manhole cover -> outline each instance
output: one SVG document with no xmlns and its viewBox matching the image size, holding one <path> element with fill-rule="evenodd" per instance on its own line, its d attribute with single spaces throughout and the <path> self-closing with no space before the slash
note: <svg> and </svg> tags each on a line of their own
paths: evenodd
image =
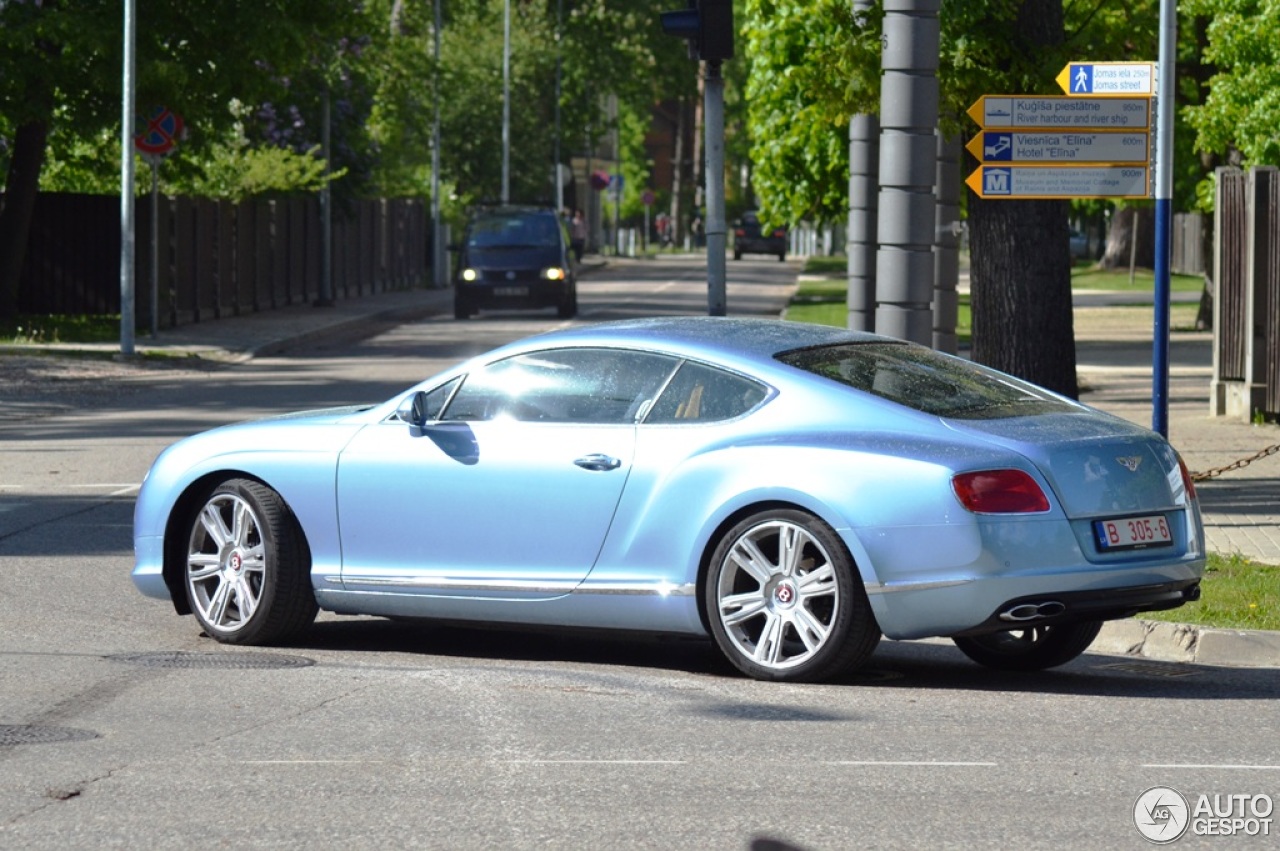
<svg viewBox="0 0 1280 851">
<path fill-rule="evenodd" d="M 1180 677 L 1196 675 L 1200 672 L 1197 668 L 1191 666 L 1167 663 L 1121 662 L 1095 666 L 1103 669 L 1114 670 L 1150 676 L 1165 677 Z"/>
<path fill-rule="evenodd" d="M 98 734 L 91 731 L 65 727 L 33 725 L 14 725 L 0 724 L 0 747 L 27 744 L 37 744 L 82 741 L 98 738 Z"/>
<path fill-rule="evenodd" d="M 144 667 L 178 669 L 276 669 L 308 667 L 314 665 L 314 660 L 305 657 L 253 652 L 194 652 L 172 651 L 123 654 L 118 654 L 106 657 L 113 660 Z"/>
</svg>

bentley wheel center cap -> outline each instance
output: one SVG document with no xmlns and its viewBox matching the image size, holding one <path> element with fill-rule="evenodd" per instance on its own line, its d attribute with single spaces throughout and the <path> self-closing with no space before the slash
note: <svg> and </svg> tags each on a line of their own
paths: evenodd
<svg viewBox="0 0 1280 851">
<path fill-rule="evenodd" d="M 777 583 L 774 589 L 773 596 L 775 603 L 779 606 L 784 608 L 793 606 L 798 598 L 798 590 L 795 584 L 790 580 L 784 580 Z"/>
</svg>

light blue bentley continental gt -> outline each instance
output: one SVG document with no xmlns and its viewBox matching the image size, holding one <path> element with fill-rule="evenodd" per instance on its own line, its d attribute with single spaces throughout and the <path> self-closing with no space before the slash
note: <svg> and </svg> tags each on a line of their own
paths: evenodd
<svg viewBox="0 0 1280 851">
<path fill-rule="evenodd" d="M 832 677 L 866 662 L 879 640 L 945 636 L 979 664 L 1034 671 L 1062 664 L 1084 652 L 1104 621 L 1196 600 L 1204 561 L 1203 531 L 1193 485 L 1177 453 L 1153 432 L 1000 373 L 896 339 L 783 321 L 682 317 L 582 326 L 530 338 L 482 355 L 373 407 L 317 411 L 219 428 L 178 442 L 159 455 L 142 486 L 135 511 L 135 584 L 146 595 L 169 600 L 221 643 L 266 644 L 299 639 L 320 609 L 349 614 L 708 635 L 736 668 L 759 679 L 808 682 Z"/>
</svg>

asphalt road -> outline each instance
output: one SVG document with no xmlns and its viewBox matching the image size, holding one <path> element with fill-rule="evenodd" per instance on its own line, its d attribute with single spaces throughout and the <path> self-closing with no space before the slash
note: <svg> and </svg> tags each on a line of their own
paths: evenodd
<svg viewBox="0 0 1280 851">
<path fill-rule="evenodd" d="M 212 371 L 172 369 L 131 377 L 68 411 L 0 422 L 0 848 L 136 847 L 722 849 L 1147 847 L 1134 822 L 1134 803 L 1150 786 L 1171 786 L 1195 803 L 1199 794 L 1280 797 L 1279 678 L 1274 671 L 1165 664 L 1089 654 L 1055 672 L 1016 676 L 981 669 L 944 642 L 883 643 L 868 669 L 827 685 L 753 683 L 734 674 L 703 641 L 470 629 L 323 615 L 306 641 L 289 648 L 230 650 L 200 636 L 194 621 L 136 593 L 130 583 L 132 495 L 152 458 L 166 443 L 200 428 L 290 409 L 380 400 L 466 354 L 561 323 L 548 315 L 489 314 L 465 323 L 436 317 Z M 583 319 L 705 309 L 697 269 L 668 263 L 626 281 L 606 273 L 582 284 Z M 788 267 L 763 259 L 730 266 L 763 304 Z M 1191 847 L 1275 847 L 1271 836 L 1184 837 Z"/>
</svg>

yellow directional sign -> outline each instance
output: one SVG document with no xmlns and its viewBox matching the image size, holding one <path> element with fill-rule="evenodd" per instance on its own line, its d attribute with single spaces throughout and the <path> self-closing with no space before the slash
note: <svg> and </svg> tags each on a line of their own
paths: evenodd
<svg viewBox="0 0 1280 851">
<path fill-rule="evenodd" d="M 1146 165 L 1138 166 L 1103 165 L 1095 166 L 1006 166 L 984 165 L 972 172 L 965 183 L 980 197 L 986 199 L 1063 199 L 1086 198 L 1150 198 L 1150 170 Z"/>
<path fill-rule="evenodd" d="M 1063 91 L 1070 96 L 1102 96 L 1117 97 L 1141 95 L 1152 96 L 1155 90 L 1155 62 L 1071 62 L 1054 78 Z"/>
<path fill-rule="evenodd" d="M 983 129 L 965 147 L 979 162 L 996 164 L 1027 163 L 1070 165 L 1101 164 L 1146 164 L 1149 160 L 1149 134 L 1145 132 L 1098 132 L 1066 130 L 1032 131 L 997 130 Z"/>
<path fill-rule="evenodd" d="M 1009 129 L 1146 130 L 1152 127 L 1151 97 L 1085 97 L 1018 95 L 982 95 L 966 113 L 985 129 L 1005 128 Z"/>
</svg>

